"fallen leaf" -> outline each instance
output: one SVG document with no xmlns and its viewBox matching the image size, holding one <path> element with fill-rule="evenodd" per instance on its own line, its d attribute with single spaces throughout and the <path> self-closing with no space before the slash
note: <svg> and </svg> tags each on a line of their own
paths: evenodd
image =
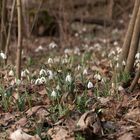
<svg viewBox="0 0 140 140">
<path fill-rule="evenodd" d="M 102 129 L 100 121 L 97 114 L 96 114 L 94 110 L 90 110 L 92 111 L 89 111 L 83 114 L 79 120 L 77 124 L 78 127 L 83 131 L 89 129 L 90 130 L 95 134 L 102 134 Z"/>
<path fill-rule="evenodd" d="M 39 136 L 38 135 L 32 136 L 28 134 L 27 134 L 20 129 L 17 129 L 17 130 L 12 133 L 11 132 L 10 139 L 11 140 L 41 140 Z"/>
<path fill-rule="evenodd" d="M 133 133 L 126 133 L 124 134 L 117 139 L 118 140 L 135 140 L 135 139 L 132 134 Z"/>
<path fill-rule="evenodd" d="M 140 122 L 140 109 L 138 108 L 131 110 L 130 108 L 129 112 L 125 115 L 125 119 L 129 119 L 135 121 L 136 122 Z"/>
<path fill-rule="evenodd" d="M 48 133 L 48 134 L 52 139 L 53 140 L 75 140 L 73 136 L 70 135 L 68 130 L 64 129 L 63 127 L 57 126 L 56 127 L 49 129 L 47 133 Z"/>
</svg>

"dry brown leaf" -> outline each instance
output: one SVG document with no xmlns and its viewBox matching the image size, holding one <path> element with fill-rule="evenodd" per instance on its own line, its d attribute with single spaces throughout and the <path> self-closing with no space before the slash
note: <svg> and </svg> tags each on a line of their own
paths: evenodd
<svg viewBox="0 0 140 140">
<path fill-rule="evenodd" d="M 126 133 L 124 134 L 117 139 L 118 140 L 135 140 L 135 139 L 132 134 L 133 133 Z"/>
<path fill-rule="evenodd" d="M 125 119 L 129 119 L 135 121 L 135 122 L 139 122 L 140 124 L 140 109 L 138 108 L 131 110 L 130 108 L 129 112 L 125 115 Z"/>
<path fill-rule="evenodd" d="M 28 134 L 27 134 L 20 129 L 17 130 L 12 133 L 11 132 L 10 139 L 11 140 L 41 140 L 38 135 L 32 136 Z"/>
<path fill-rule="evenodd" d="M 47 91 L 46 93 L 46 89 L 44 89 L 38 92 L 40 95 L 46 95 Z"/>
<path fill-rule="evenodd" d="M 75 140 L 74 137 L 70 136 L 69 131 L 59 126 L 56 126 L 56 127 L 49 129 L 47 133 L 48 133 L 48 134 L 52 139 L 53 140 Z"/>
<path fill-rule="evenodd" d="M 16 122 L 16 125 L 21 126 L 25 126 L 27 123 L 27 119 L 28 118 L 24 117 L 22 118 Z"/>
<path fill-rule="evenodd" d="M 31 108 L 27 111 L 26 112 L 27 116 L 29 117 L 33 115 L 34 114 L 38 114 L 36 115 L 40 114 L 41 116 L 44 115 L 48 115 L 49 113 L 44 106 L 36 106 Z"/>
<path fill-rule="evenodd" d="M 102 129 L 100 121 L 97 114 L 96 114 L 94 110 L 90 110 L 92 111 L 89 111 L 83 114 L 79 120 L 77 124 L 78 128 L 79 126 L 82 131 L 83 131 L 87 129 L 91 130 L 94 134 L 100 134 L 98 133 L 102 134 Z M 92 131 L 91 129 L 92 127 Z"/>
</svg>

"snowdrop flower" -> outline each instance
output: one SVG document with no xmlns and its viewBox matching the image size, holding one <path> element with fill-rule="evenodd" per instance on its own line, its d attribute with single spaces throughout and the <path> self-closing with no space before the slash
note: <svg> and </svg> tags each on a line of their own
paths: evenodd
<svg viewBox="0 0 140 140">
<path fill-rule="evenodd" d="M 102 46 L 98 43 L 97 43 L 93 45 L 95 46 L 94 47 L 99 50 L 101 50 Z"/>
<path fill-rule="evenodd" d="M 116 46 L 118 46 L 118 42 L 116 41 L 114 41 L 113 45 Z"/>
<path fill-rule="evenodd" d="M 122 64 L 124 67 L 126 64 L 126 63 L 123 59 Z"/>
<path fill-rule="evenodd" d="M 29 70 L 27 69 L 25 69 L 25 70 L 21 72 L 21 77 L 25 77 L 29 74 Z"/>
<path fill-rule="evenodd" d="M 81 68 L 81 66 L 79 64 L 77 67 L 78 72 Z"/>
<path fill-rule="evenodd" d="M 72 78 L 70 74 L 69 73 L 66 77 L 65 81 L 68 82 L 72 83 L 70 82 L 72 82 Z"/>
<path fill-rule="evenodd" d="M 101 83 L 105 83 L 106 81 L 105 77 L 104 79 L 103 77 L 101 80 Z"/>
<path fill-rule="evenodd" d="M 39 47 L 35 49 L 35 52 L 38 52 L 43 50 L 43 47 L 40 45 Z"/>
<path fill-rule="evenodd" d="M 77 46 L 74 50 L 74 54 L 80 55 L 80 50 Z"/>
<path fill-rule="evenodd" d="M 39 78 L 41 79 L 41 84 L 46 83 L 46 78 L 44 77 Z"/>
<path fill-rule="evenodd" d="M 21 77 L 26 77 L 26 75 L 25 71 L 22 71 L 21 73 Z"/>
<path fill-rule="evenodd" d="M 35 86 L 36 85 L 42 84 L 47 82 L 46 81 L 45 77 L 40 77 L 42 78 L 38 78 L 35 82 Z"/>
<path fill-rule="evenodd" d="M 124 89 L 122 86 L 118 86 L 118 91 L 123 91 Z"/>
<path fill-rule="evenodd" d="M 65 55 L 66 54 L 72 54 L 72 50 L 67 48 L 64 50 Z"/>
<path fill-rule="evenodd" d="M 58 46 L 55 42 L 51 42 L 49 45 L 49 49 L 53 49 L 58 47 Z"/>
<path fill-rule="evenodd" d="M 68 59 L 66 58 L 65 57 L 62 61 L 62 64 L 67 64 L 68 63 Z"/>
<path fill-rule="evenodd" d="M 83 71 L 83 75 L 87 75 L 88 73 L 87 69 L 84 69 Z"/>
<path fill-rule="evenodd" d="M 39 73 L 39 75 L 47 75 L 47 73 L 45 69 L 41 69 Z"/>
<path fill-rule="evenodd" d="M 53 63 L 53 59 L 52 58 L 48 58 L 48 64 L 52 64 Z"/>
<path fill-rule="evenodd" d="M 117 63 L 116 66 L 116 68 L 119 68 L 119 63 Z"/>
<path fill-rule="evenodd" d="M 56 91 L 53 90 L 51 94 L 51 97 L 57 97 L 57 95 Z"/>
<path fill-rule="evenodd" d="M 100 74 L 95 74 L 94 77 L 96 80 L 101 80 L 102 79 Z"/>
<path fill-rule="evenodd" d="M 14 71 L 12 70 L 10 70 L 8 74 L 10 76 L 14 76 Z"/>
<path fill-rule="evenodd" d="M 80 35 L 77 33 L 75 33 L 75 37 L 78 37 Z"/>
<path fill-rule="evenodd" d="M 89 81 L 87 87 L 89 88 L 87 89 L 93 88 L 93 83 Z"/>
<path fill-rule="evenodd" d="M 57 90 L 61 90 L 60 85 L 57 85 L 56 88 Z"/>
<path fill-rule="evenodd" d="M 135 56 L 135 58 L 139 60 L 140 58 L 140 53 L 137 53 Z"/>
<path fill-rule="evenodd" d="M 110 57 L 112 56 L 115 55 L 115 51 L 110 51 L 109 55 L 107 56 Z"/>
<path fill-rule="evenodd" d="M 1 51 L 0 56 L 1 58 L 5 60 L 7 58 L 5 54 L 2 52 Z"/>
<path fill-rule="evenodd" d="M 20 79 L 15 79 L 15 83 L 18 85 L 20 85 L 22 83 Z"/>
<path fill-rule="evenodd" d="M 85 31 L 87 30 L 85 26 L 82 30 L 83 32 L 87 32 Z"/>
<path fill-rule="evenodd" d="M 50 75 L 48 77 L 49 79 L 53 79 L 54 75 L 52 71 L 51 70 L 47 70 L 47 73 Z"/>
<path fill-rule="evenodd" d="M 119 47 L 116 48 L 118 54 L 121 53 L 122 49 Z"/>
<path fill-rule="evenodd" d="M 36 78 L 35 85 L 37 85 L 41 84 L 41 79 L 39 77 L 37 80 Z"/>
</svg>

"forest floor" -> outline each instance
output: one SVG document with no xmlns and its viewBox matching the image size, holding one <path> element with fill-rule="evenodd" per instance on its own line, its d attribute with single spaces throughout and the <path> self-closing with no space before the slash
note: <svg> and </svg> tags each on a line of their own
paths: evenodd
<svg viewBox="0 0 140 140">
<path fill-rule="evenodd" d="M 115 68 L 121 49 L 126 29 L 121 28 L 111 27 L 106 28 L 101 26 L 93 25 L 94 26 L 79 25 L 75 24 L 72 28 L 76 31 L 70 36 L 66 36 L 65 41 L 60 43 L 64 45 L 62 47 L 56 38 L 43 37 L 26 40 L 23 41 L 22 76 L 22 80 L 16 79 L 15 72 L 15 66 L 12 64 L 5 67 L 0 71 L 1 78 L 0 81 L 0 140 L 12 139 L 13 140 L 25 140 L 45 140 L 49 139 L 58 140 L 91 140 L 95 139 L 100 140 L 133 140 L 140 139 L 140 88 L 137 86 L 133 93 L 128 92 L 120 83 L 120 81 L 125 81 L 128 77 L 124 74 L 121 79 L 117 78 L 113 81 L 112 76 L 115 72 Z M 15 56 L 14 51 L 11 51 L 11 62 L 15 63 Z M 2 61 L 0 65 L 4 65 Z M 13 48 L 15 45 L 13 42 Z"/>
</svg>

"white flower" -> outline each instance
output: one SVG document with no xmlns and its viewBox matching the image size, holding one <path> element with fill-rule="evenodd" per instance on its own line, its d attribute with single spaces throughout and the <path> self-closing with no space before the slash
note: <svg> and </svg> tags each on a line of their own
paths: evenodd
<svg viewBox="0 0 140 140">
<path fill-rule="evenodd" d="M 89 81 L 87 87 L 89 88 L 87 89 L 93 88 L 93 83 Z"/>
<path fill-rule="evenodd" d="M 39 77 L 37 80 L 36 78 L 35 85 L 37 85 L 41 84 L 41 79 Z"/>
<path fill-rule="evenodd" d="M 118 42 L 116 41 L 114 41 L 113 45 L 116 46 L 118 46 Z"/>
<path fill-rule="evenodd" d="M 53 59 L 52 58 L 48 58 L 48 64 L 52 64 L 53 63 Z"/>
<path fill-rule="evenodd" d="M 81 66 L 79 64 L 77 67 L 77 70 L 80 70 L 81 68 Z"/>
<path fill-rule="evenodd" d="M 15 83 L 18 85 L 20 85 L 22 83 L 20 79 L 15 79 Z"/>
<path fill-rule="evenodd" d="M 26 75 L 25 71 L 22 71 L 21 73 L 21 77 L 26 77 Z"/>
<path fill-rule="evenodd" d="M 95 74 L 94 77 L 96 80 L 101 80 L 102 79 L 100 74 Z"/>
<path fill-rule="evenodd" d="M 122 49 L 119 47 L 116 48 L 118 54 L 121 53 Z"/>
<path fill-rule="evenodd" d="M 53 49 L 58 47 L 58 46 L 55 42 L 51 42 L 49 45 L 49 49 Z"/>
<path fill-rule="evenodd" d="M 46 83 L 46 78 L 44 77 L 39 78 L 41 79 L 41 84 Z"/>
<path fill-rule="evenodd" d="M 124 67 L 126 64 L 126 63 L 123 59 L 122 64 Z"/>
<path fill-rule="evenodd" d="M 39 73 L 39 75 L 47 75 L 47 73 L 45 69 L 41 69 Z"/>
<path fill-rule="evenodd" d="M 137 53 L 135 56 L 136 59 L 140 60 L 140 53 Z"/>
<path fill-rule="evenodd" d="M 57 93 L 53 90 L 51 94 L 51 97 L 57 97 Z"/>
<path fill-rule="evenodd" d="M 21 72 L 21 77 L 25 77 L 29 74 L 29 70 L 27 69 L 25 69 L 25 70 Z"/>
<path fill-rule="evenodd" d="M 68 63 L 68 59 L 67 58 L 63 58 L 65 59 L 62 59 L 62 64 L 67 64 Z"/>
<path fill-rule="evenodd" d="M 40 46 L 37 46 L 39 47 L 35 49 L 35 52 L 38 52 L 43 50 L 43 48 L 40 44 Z"/>
<path fill-rule="evenodd" d="M 93 45 L 95 46 L 94 47 L 99 50 L 101 50 L 102 46 L 98 43 L 97 43 Z"/>
<path fill-rule="evenodd" d="M 118 86 L 118 91 L 123 91 L 124 89 L 122 86 Z"/>
<path fill-rule="evenodd" d="M 53 79 L 54 75 L 52 71 L 51 70 L 47 70 L 47 73 L 50 75 L 48 77 L 49 79 Z"/>
<path fill-rule="evenodd" d="M 88 73 L 87 69 L 84 69 L 83 71 L 83 75 L 87 75 Z"/>
<path fill-rule="evenodd" d="M 115 55 L 115 51 L 110 51 L 109 55 L 107 56 L 110 57 L 112 56 Z"/>
<path fill-rule="evenodd" d="M 1 51 L 0 56 L 2 59 L 6 59 L 7 58 L 5 54 L 2 52 Z"/>
<path fill-rule="evenodd" d="M 8 74 L 10 76 L 14 76 L 14 71 L 12 70 L 10 70 Z"/>
<path fill-rule="evenodd" d="M 67 48 L 64 50 L 65 55 L 66 54 L 70 54 L 68 55 L 72 54 L 72 50 Z"/>
<path fill-rule="evenodd" d="M 116 66 L 116 68 L 119 68 L 119 63 L 117 63 Z"/>
<path fill-rule="evenodd" d="M 39 85 L 45 83 L 46 83 L 46 81 L 45 77 L 40 77 L 42 78 L 38 78 L 35 82 L 35 85 Z"/>
<path fill-rule="evenodd" d="M 77 33 L 75 33 L 75 37 L 78 37 L 80 35 Z"/>
<path fill-rule="evenodd" d="M 70 74 L 69 73 L 66 77 L 65 81 L 68 82 L 72 82 L 72 78 Z"/>
<path fill-rule="evenodd" d="M 60 85 L 57 85 L 56 88 L 57 90 L 61 90 Z"/>
<path fill-rule="evenodd" d="M 77 46 L 74 50 L 74 54 L 80 55 L 80 50 Z"/>
<path fill-rule="evenodd" d="M 88 31 L 87 30 L 85 26 L 82 30 L 84 32 Z"/>
</svg>

